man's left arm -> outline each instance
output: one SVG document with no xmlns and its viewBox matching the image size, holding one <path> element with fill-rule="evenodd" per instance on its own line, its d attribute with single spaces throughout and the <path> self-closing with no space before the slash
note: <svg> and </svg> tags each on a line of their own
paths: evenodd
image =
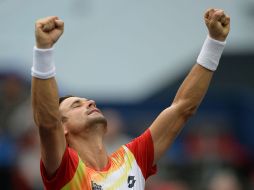
<svg viewBox="0 0 254 190">
<path fill-rule="evenodd" d="M 225 14 L 223 10 L 215 9 L 210 9 L 205 12 L 204 19 L 206 24 L 209 32 L 209 36 L 204 44 L 196 64 L 193 67 L 178 90 L 176 95 L 171 106 L 162 111 L 150 127 L 151 135 L 153 140 L 154 148 L 154 164 L 155 164 L 172 143 L 190 116 L 194 114 L 206 93 L 213 75 L 213 71 L 216 70 L 222 51 L 224 47 L 224 42 L 229 32 L 230 26 L 230 18 Z"/>
</svg>

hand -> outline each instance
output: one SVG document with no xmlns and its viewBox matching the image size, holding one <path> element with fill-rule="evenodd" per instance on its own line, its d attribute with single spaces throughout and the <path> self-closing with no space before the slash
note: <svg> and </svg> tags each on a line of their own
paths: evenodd
<svg viewBox="0 0 254 190">
<path fill-rule="evenodd" d="M 50 48 L 52 47 L 62 34 L 64 30 L 64 22 L 57 17 L 55 16 L 50 16 L 52 17 L 48 17 L 37 20 L 35 26 L 35 30 L 36 44 L 37 48 L 45 49 Z"/>
<path fill-rule="evenodd" d="M 229 32 L 230 28 L 230 17 L 224 13 L 224 11 L 220 9 L 209 9 L 205 12 L 204 17 L 204 18 L 207 28 L 208 28 L 210 37 L 216 40 L 223 41 L 225 41 Z"/>
</svg>

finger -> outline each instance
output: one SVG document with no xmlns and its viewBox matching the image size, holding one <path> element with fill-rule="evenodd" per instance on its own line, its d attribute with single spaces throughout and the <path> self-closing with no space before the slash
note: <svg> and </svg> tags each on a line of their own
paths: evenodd
<svg viewBox="0 0 254 190">
<path fill-rule="evenodd" d="M 213 14 L 215 10 L 212 8 L 211 8 L 207 10 L 204 16 L 205 19 L 210 19 L 212 14 Z"/>
<path fill-rule="evenodd" d="M 226 21 L 226 16 L 224 14 L 220 19 L 221 24 L 224 26 Z"/>
<path fill-rule="evenodd" d="M 39 24 L 43 25 L 48 23 L 50 21 L 58 19 L 58 17 L 56 16 L 50 16 L 48 17 L 47 17 L 37 20 L 36 23 Z"/>
<path fill-rule="evenodd" d="M 214 12 L 212 16 L 211 15 L 211 20 L 214 21 L 220 21 L 224 14 L 224 11 L 220 10 L 215 12 Z"/>
<path fill-rule="evenodd" d="M 224 16 L 222 20 L 221 18 L 221 24 L 224 26 L 228 25 L 230 22 L 230 17 L 226 15 L 225 14 L 225 18 Z"/>
<path fill-rule="evenodd" d="M 213 9 L 207 9 L 204 15 L 204 18 L 207 19 L 209 18 L 209 12 Z"/>
<path fill-rule="evenodd" d="M 62 30 L 63 28 L 64 30 L 64 22 L 62 20 L 58 19 L 56 21 L 55 19 L 55 24 L 57 28 Z"/>
<path fill-rule="evenodd" d="M 48 24 L 43 25 L 42 29 L 44 32 L 48 32 L 52 31 L 55 27 L 55 22 L 54 21 L 52 22 L 53 21 L 46 23 Z"/>
<path fill-rule="evenodd" d="M 216 8 L 213 10 L 217 11 L 221 11 L 223 9 L 216 9 Z"/>
<path fill-rule="evenodd" d="M 56 16 L 51 16 L 47 17 L 40 19 L 36 21 L 36 28 L 42 29 L 44 32 L 44 30 L 47 31 L 54 25 L 54 20 L 58 19 L 58 17 Z"/>
<path fill-rule="evenodd" d="M 48 21 L 49 22 L 45 24 L 42 29 L 43 29 L 44 32 L 49 32 L 56 28 L 61 29 L 63 29 L 63 21 L 59 20 L 59 18 L 57 17 L 53 18 L 52 18 Z M 59 27 L 57 26 L 58 24 L 59 26 Z M 59 22 L 56 21 L 58 20 Z"/>
<path fill-rule="evenodd" d="M 230 24 L 230 17 L 227 15 L 226 15 L 224 24 L 226 25 Z"/>
</svg>

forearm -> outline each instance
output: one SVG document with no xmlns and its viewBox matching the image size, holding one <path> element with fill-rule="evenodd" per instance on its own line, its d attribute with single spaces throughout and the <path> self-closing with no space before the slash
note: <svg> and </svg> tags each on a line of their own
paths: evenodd
<svg viewBox="0 0 254 190">
<path fill-rule="evenodd" d="M 35 122 L 37 126 L 42 127 L 47 127 L 56 126 L 59 124 L 60 118 L 58 100 L 58 94 L 57 85 L 54 77 L 47 79 L 46 80 L 33 77 L 32 82 L 32 102 L 34 117 Z"/>
<path fill-rule="evenodd" d="M 40 127 L 47 127 L 58 126 L 60 118 L 59 115 L 58 94 L 58 90 L 56 82 L 54 77 L 55 75 L 54 52 L 54 48 L 40 49 L 34 46 L 33 53 L 33 65 L 31 70 L 33 78 L 32 81 L 32 101 L 34 116 L 35 123 Z"/>
<path fill-rule="evenodd" d="M 207 36 L 197 60 L 197 63 L 192 69 L 188 75 L 179 89 L 175 98 L 172 104 L 179 104 L 181 108 L 188 109 L 183 113 L 187 113 L 187 115 L 193 114 L 196 110 L 205 95 L 211 80 L 213 73 L 217 68 L 219 64 L 219 61 L 226 43 L 227 42 L 222 42 L 211 38 L 211 37 Z"/>
<path fill-rule="evenodd" d="M 174 105 L 177 104 L 182 111 L 187 117 L 191 115 L 195 112 L 202 100 L 206 93 L 213 75 L 213 72 L 209 70 L 198 64 L 195 64 L 190 72 L 187 76 L 182 84 L 179 89 L 172 104 Z"/>
</svg>

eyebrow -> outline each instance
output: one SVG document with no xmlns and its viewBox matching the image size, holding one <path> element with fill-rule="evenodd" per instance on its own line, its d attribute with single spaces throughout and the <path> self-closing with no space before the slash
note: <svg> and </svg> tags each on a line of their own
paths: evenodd
<svg viewBox="0 0 254 190">
<path fill-rule="evenodd" d="M 79 103 L 82 101 L 79 99 L 75 100 L 74 100 L 69 107 L 70 108 L 72 108 L 74 104 Z"/>
<path fill-rule="evenodd" d="M 73 101 L 69 107 L 70 108 L 72 108 L 74 104 L 79 103 L 81 103 L 83 99 L 76 99 L 74 102 Z M 84 101 L 89 101 L 86 99 L 84 99 Z"/>
</svg>

